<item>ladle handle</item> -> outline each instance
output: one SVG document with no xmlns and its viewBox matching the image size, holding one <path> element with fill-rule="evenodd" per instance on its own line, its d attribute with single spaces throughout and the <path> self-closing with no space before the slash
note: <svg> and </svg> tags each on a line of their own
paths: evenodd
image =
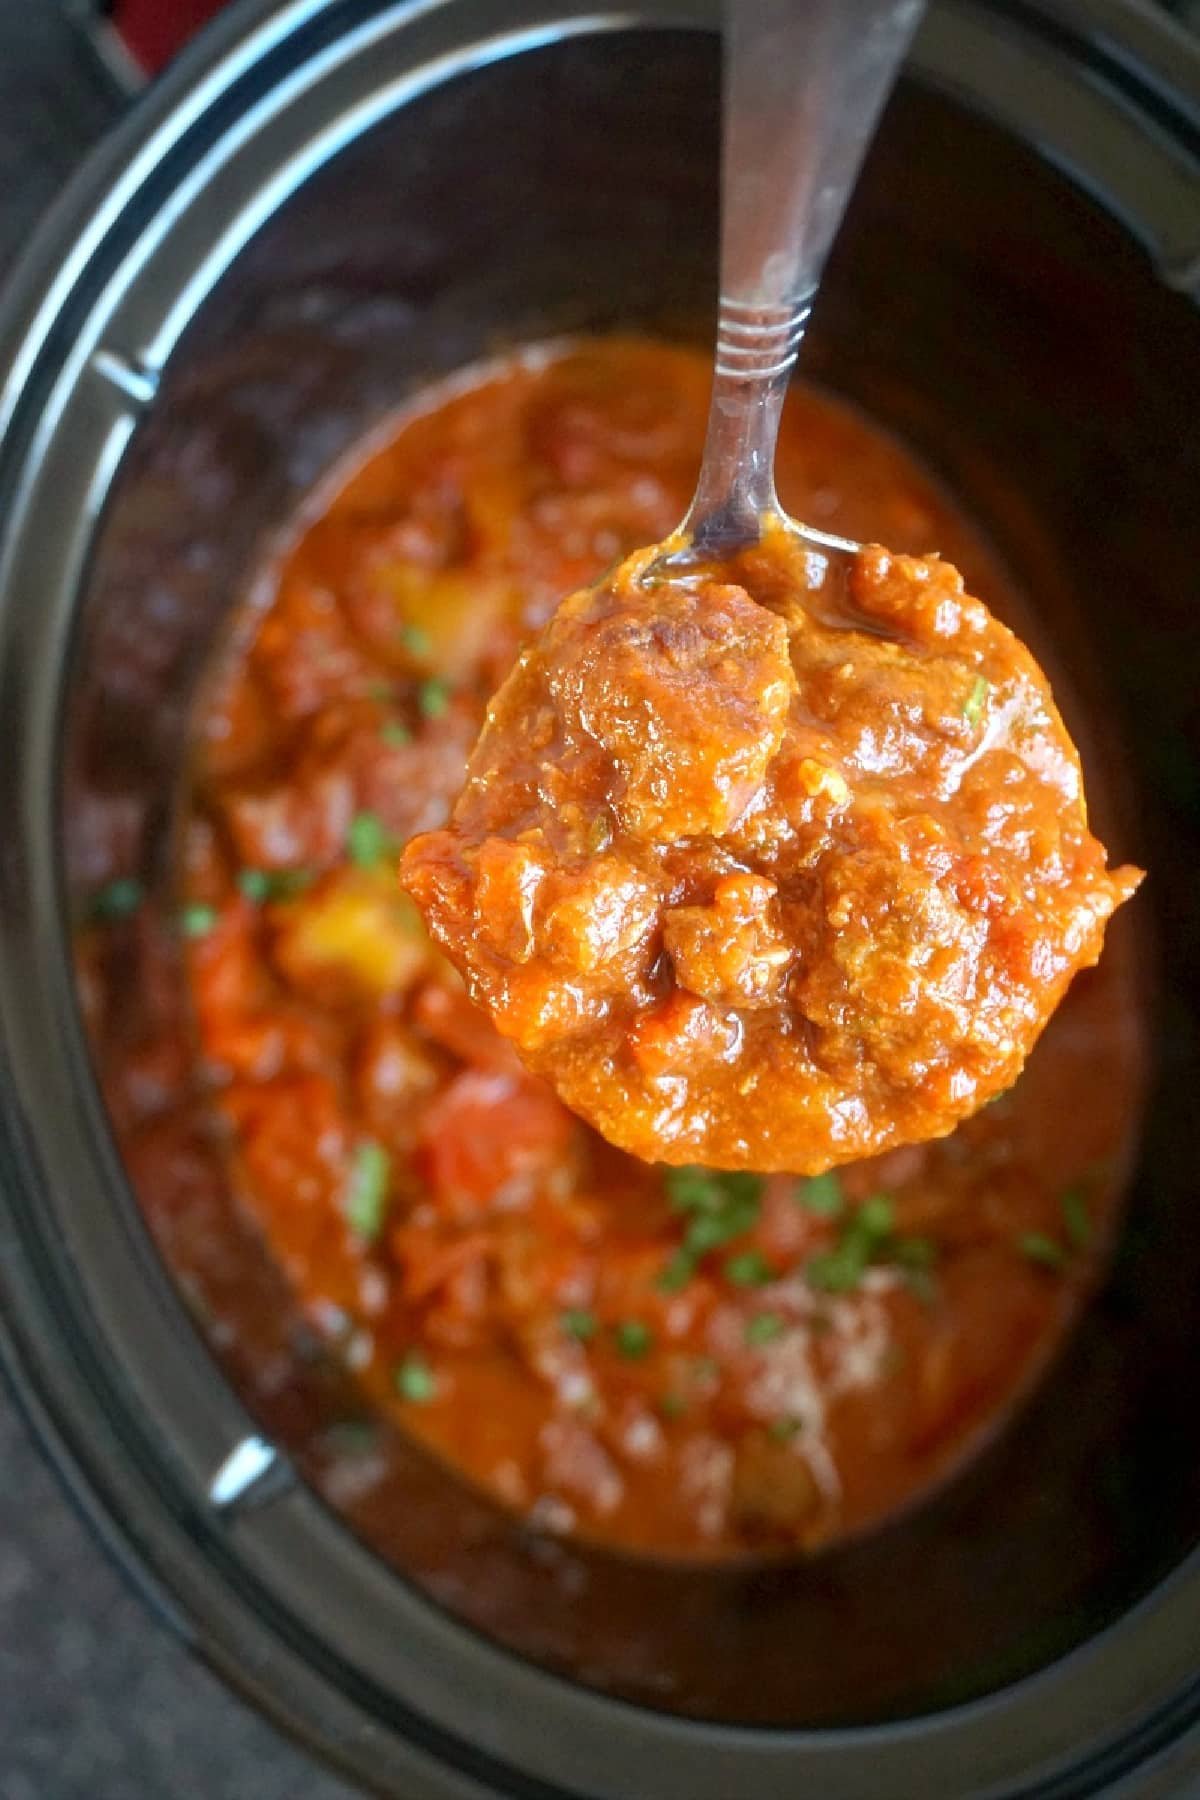
<svg viewBox="0 0 1200 1800">
<path fill-rule="evenodd" d="M 782 402 L 824 264 L 878 117 L 921 13 L 923 0 L 725 0 L 721 279 L 714 387 L 702 471 L 686 527 L 701 548 L 723 549 L 758 539 L 762 517 L 775 508 L 774 453 Z"/>
</svg>

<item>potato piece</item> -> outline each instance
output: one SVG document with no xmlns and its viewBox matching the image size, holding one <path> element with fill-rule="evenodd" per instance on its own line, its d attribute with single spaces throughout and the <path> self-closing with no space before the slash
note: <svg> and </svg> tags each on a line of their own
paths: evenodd
<svg viewBox="0 0 1200 1800">
<path fill-rule="evenodd" d="M 399 889 L 391 870 L 343 869 L 298 900 L 276 910 L 274 949 L 275 962 L 288 982 L 303 993 L 346 993 L 378 997 L 407 988 L 427 967 L 432 953 L 415 905 Z"/>
</svg>

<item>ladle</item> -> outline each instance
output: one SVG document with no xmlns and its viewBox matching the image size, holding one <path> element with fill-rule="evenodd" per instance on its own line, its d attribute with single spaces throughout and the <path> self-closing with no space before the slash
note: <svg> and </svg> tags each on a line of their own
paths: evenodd
<svg viewBox="0 0 1200 1800">
<path fill-rule="evenodd" d="M 644 571 L 649 580 L 694 560 L 717 561 L 759 540 L 767 523 L 788 529 L 823 551 L 854 553 L 860 546 L 791 520 L 781 510 L 775 493 L 774 458 L 782 405 L 824 266 L 878 118 L 923 8 L 923 0 L 727 0 L 725 30 L 720 295 L 712 398 L 699 483 L 685 520 Z"/>
</svg>

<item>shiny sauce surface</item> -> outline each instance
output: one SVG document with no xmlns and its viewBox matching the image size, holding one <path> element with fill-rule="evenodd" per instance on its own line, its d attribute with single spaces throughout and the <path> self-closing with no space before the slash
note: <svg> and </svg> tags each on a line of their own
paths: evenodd
<svg viewBox="0 0 1200 1800">
<path fill-rule="evenodd" d="M 708 394 L 707 358 L 687 348 L 620 338 L 544 347 L 477 370 L 422 396 L 311 504 L 243 607 L 203 697 L 181 837 L 180 924 L 210 1113 L 223 1136 L 238 1192 L 314 1328 L 369 1396 L 471 1480 L 540 1526 L 654 1554 L 706 1557 L 817 1546 L 875 1523 L 920 1496 L 1000 1423 L 1049 1357 L 1096 1277 L 1112 1232 L 1136 1107 L 1138 1032 L 1127 933 L 1072 988 L 1015 1086 L 940 1142 L 898 1150 L 817 1178 L 655 1167 L 611 1148 L 524 1068 L 429 941 L 396 876 L 403 845 L 446 820 L 490 696 L 562 595 L 678 522 L 695 481 Z M 986 603 L 1019 627 L 1019 602 L 978 534 L 902 447 L 831 397 L 798 386 L 785 412 L 778 477 L 784 506 L 823 528 L 953 560 Z"/>
</svg>

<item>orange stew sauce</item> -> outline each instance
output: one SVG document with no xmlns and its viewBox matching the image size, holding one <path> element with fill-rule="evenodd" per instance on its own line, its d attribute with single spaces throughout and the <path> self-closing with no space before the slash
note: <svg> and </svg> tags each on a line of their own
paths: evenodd
<svg viewBox="0 0 1200 1800">
<path fill-rule="evenodd" d="M 1015 1086 L 945 1139 L 810 1179 L 652 1167 L 610 1147 L 521 1066 L 428 939 L 395 874 L 406 841 L 445 822 L 490 695 L 563 594 L 677 523 L 695 480 L 708 396 L 708 359 L 691 349 L 617 339 L 531 350 L 425 394 L 312 507 L 245 607 L 202 701 L 182 843 L 183 927 L 198 1040 L 241 1197 L 316 1328 L 376 1402 L 476 1483 L 546 1528 L 657 1554 L 705 1557 L 819 1545 L 867 1526 L 915 1499 L 1001 1422 L 1060 1339 L 1104 1259 L 1135 1108 L 1136 1021 L 1125 933 L 1072 989 Z M 976 533 L 905 451 L 840 402 L 800 386 L 790 396 L 779 453 L 782 502 L 820 527 L 948 556 L 987 602 L 1016 624 L 1014 596 Z"/>
</svg>

